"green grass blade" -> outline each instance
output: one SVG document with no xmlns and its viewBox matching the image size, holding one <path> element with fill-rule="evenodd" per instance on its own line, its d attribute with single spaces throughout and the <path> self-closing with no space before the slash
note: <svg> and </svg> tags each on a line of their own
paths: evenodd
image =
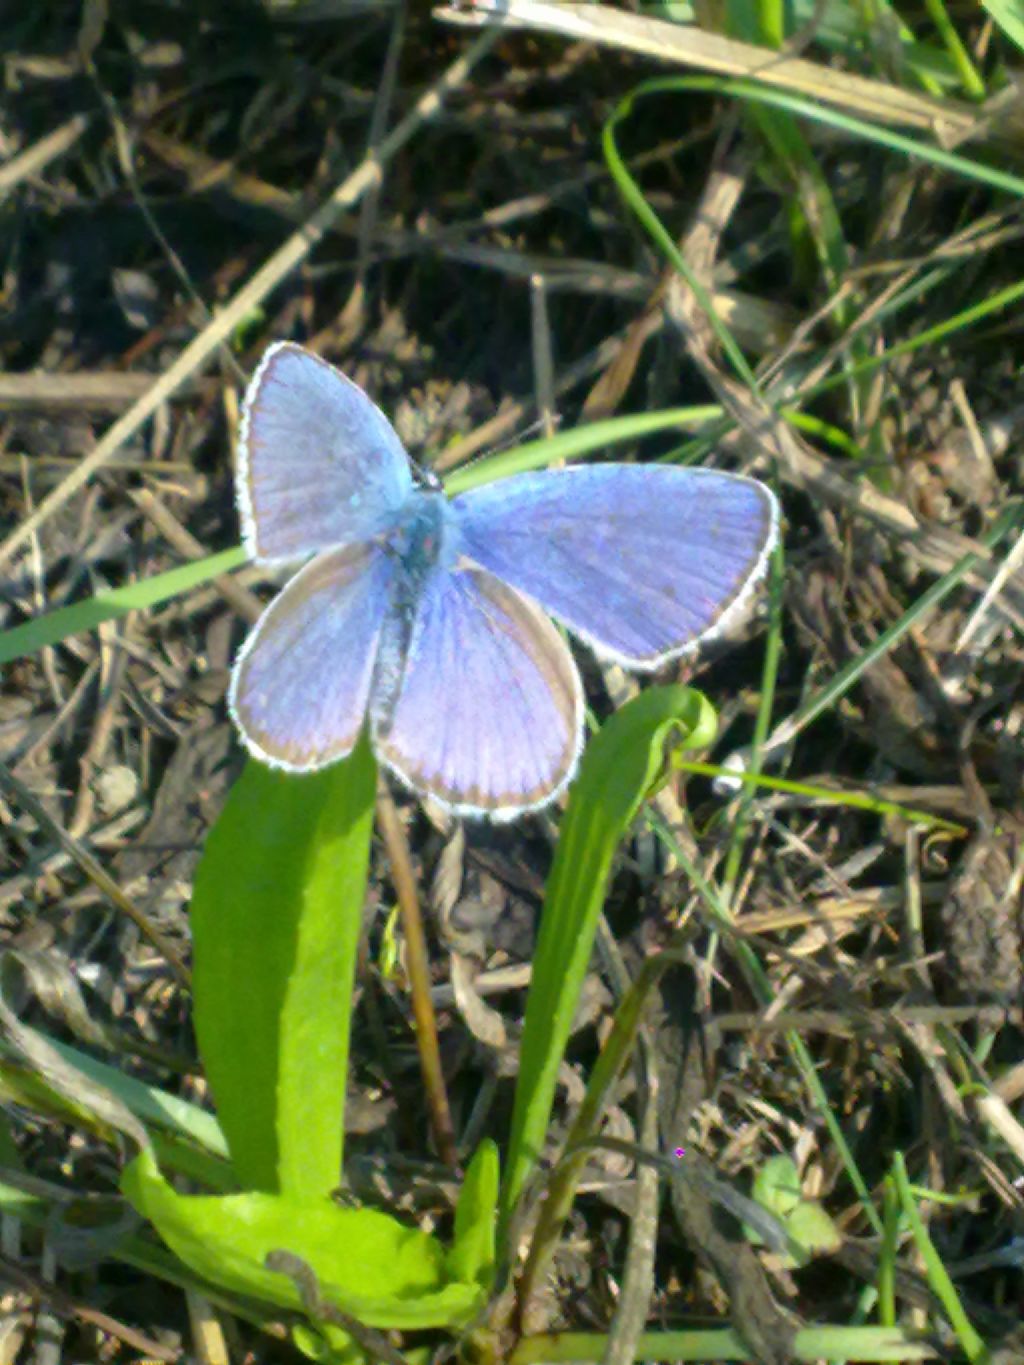
<svg viewBox="0 0 1024 1365">
<path fill-rule="evenodd" d="M 755 998 L 764 1006 L 770 1005 L 776 996 L 767 973 L 752 946 L 733 932 L 733 917 L 729 906 L 657 813 L 652 810 L 647 815 L 648 821 L 677 859 L 702 899 L 708 920 L 725 936 Z M 842 1161 L 849 1180 L 860 1200 L 866 1217 L 878 1234 L 882 1233 L 881 1220 L 872 1202 L 869 1191 L 823 1086 L 812 1058 L 803 1040 L 794 1030 L 789 1029 L 783 1035 L 794 1065 L 800 1075 Z"/>
<path fill-rule="evenodd" d="M 941 322 L 887 348 L 878 354 L 849 366 L 831 375 L 804 391 L 802 398 L 805 402 L 848 382 L 851 378 L 866 374 L 889 364 L 898 357 L 912 353 L 952 335 L 1016 304 L 1024 295 L 1024 280 L 1018 280 Z"/>
<path fill-rule="evenodd" d="M 700 91 L 729 95 L 778 108 L 840 130 L 852 137 L 930 164 L 956 175 L 1020 197 L 1024 195 L 1024 178 L 1009 172 L 856 117 L 801 96 L 765 87 L 749 80 L 718 77 L 692 76 L 653 79 L 644 83 L 628 96 L 628 106 L 647 94 Z"/>
<path fill-rule="evenodd" d="M 543 1280 L 563 1225 L 570 1211 L 579 1181 L 591 1153 L 590 1144 L 596 1136 L 613 1088 L 631 1056 L 651 992 L 660 977 L 671 965 L 686 960 L 683 955 L 669 947 L 646 961 L 616 1009 L 611 1030 L 601 1049 L 590 1076 L 584 1097 L 566 1135 L 564 1153 L 553 1170 L 539 1215 L 519 1288 L 520 1303 L 526 1304 Z"/>
<path fill-rule="evenodd" d="M 767 776 L 755 766 L 743 772 L 718 764 L 681 759 L 676 762 L 680 770 L 732 783 L 741 783 L 747 791 L 774 791 L 803 798 L 817 806 L 864 810 L 882 817 L 890 816 L 931 829 L 942 830 L 956 837 L 963 837 L 969 832 L 964 825 L 927 811 L 907 806 L 876 796 L 872 793 L 828 787 L 803 781 Z M 735 883 L 737 870 L 729 862 L 723 880 L 724 885 L 731 888 Z M 733 818 L 738 825 L 742 813 L 738 813 Z"/>
<path fill-rule="evenodd" d="M 971 1365 L 980 1365 L 990 1359 L 990 1352 L 968 1318 L 955 1287 L 933 1243 L 921 1218 L 914 1195 L 909 1183 L 903 1153 L 895 1152 L 893 1162 L 893 1178 L 904 1216 L 907 1220 L 917 1249 L 925 1268 L 925 1273 L 931 1288 L 941 1302 L 962 1349 Z"/>
<path fill-rule="evenodd" d="M 244 564 L 247 557 L 242 546 L 238 546 L 181 566 L 137 583 L 98 593 L 91 598 L 63 607 L 0 633 L 0 666 L 33 653 L 46 646 L 56 644 L 65 638 L 94 628 L 105 621 L 122 616 L 131 611 L 145 609 L 180 595 Z"/>
<path fill-rule="evenodd" d="M 1024 53 L 1024 7 L 1019 0 L 981 0 L 982 6 L 1011 41 Z"/>
<path fill-rule="evenodd" d="M 648 202 L 639 186 L 628 170 L 619 152 L 615 134 L 618 126 L 630 117 L 635 100 L 658 83 L 648 82 L 626 96 L 613 111 L 605 124 L 602 134 L 603 153 L 611 174 L 624 200 L 668 261 L 685 280 L 697 299 L 736 374 L 752 392 L 759 392 L 758 382 L 741 349 L 715 308 L 711 295 L 702 282 L 694 273 L 674 240 Z"/>
<path fill-rule="evenodd" d="M 164 1131 L 169 1135 L 197 1145 L 216 1157 L 227 1158 L 228 1150 L 222 1130 L 213 1115 L 184 1099 L 126 1074 L 123 1070 L 44 1033 L 46 1040 L 68 1064 L 80 1071 L 89 1079 L 111 1091 L 148 1127 Z"/>
<path fill-rule="evenodd" d="M 986 89 L 983 81 L 960 37 L 950 17 L 942 0 L 924 0 L 925 7 L 942 39 L 951 60 L 956 70 L 965 93 L 971 98 L 980 101 L 986 97 Z"/>
<path fill-rule="evenodd" d="M 545 467 L 557 461 L 576 459 L 596 453 L 612 445 L 635 441 L 644 436 L 676 428 L 690 429 L 720 414 L 721 408 L 712 404 L 611 418 L 586 424 L 548 438 L 526 443 L 506 452 L 479 460 L 447 477 L 444 482 L 445 491 L 452 496 L 509 475 Z"/>
<path fill-rule="evenodd" d="M 979 562 L 981 555 L 969 552 L 919 597 L 902 616 L 845 665 L 823 686 L 806 699 L 797 712 L 781 723 L 765 743 L 765 752 L 774 751 L 792 742 L 800 732 L 841 698 L 876 660 L 891 651 L 904 635 L 941 603 Z M 981 543 L 992 549 L 1012 529 L 1019 525 L 1024 509 L 1024 503 L 1017 499 L 1007 506 L 981 539 Z"/>
<path fill-rule="evenodd" d="M 817 1325 L 800 1329 L 792 1340 L 792 1360 L 796 1362 L 855 1361 L 862 1365 L 872 1362 L 897 1362 L 902 1365 L 921 1360 L 938 1360 L 938 1354 L 932 1343 L 896 1328 Z M 732 1328 L 707 1327 L 642 1333 L 636 1344 L 636 1360 L 656 1362 L 751 1362 L 750 1349 Z M 563 1332 L 524 1337 L 513 1350 L 508 1365 L 566 1365 L 570 1362 L 598 1362 L 604 1358 L 607 1337 L 595 1333 Z"/>
<path fill-rule="evenodd" d="M 878 1255 L 877 1274 L 877 1302 L 879 1325 L 886 1327 L 895 1326 L 897 1320 L 896 1309 L 896 1278 L 899 1235 L 899 1199 L 893 1179 L 890 1175 L 883 1183 L 883 1220 L 884 1232 Z"/>
<path fill-rule="evenodd" d="M 513 1117 L 502 1195 L 502 1216 L 507 1221 L 544 1147 L 558 1071 L 590 957 L 596 925 L 618 846 L 664 762 L 664 747 L 675 739 L 688 747 L 705 747 L 714 736 L 715 716 L 707 700 L 692 689 L 677 686 L 648 689 L 613 716 L 588 746 L 566 812 L 545 899 L 525 1017 Z"/>
<path fill-rule="evenodd" d="M 737 805 L 727 851 L 723 881 L 727 897 L 731 901 L 733 888 L 738 883 L 743 852 L 748 834 L 750 808 L 756 794 L 756 780 L 761 770 L 763 749 L 769 730 L 777 685 L 779 664 L 782 656 L 782 617 L 785 559 L 784 547 L 780 541 L 771 557 L 769 572 L 769 623 L 757 713 L 751 747 L 751 759 L 748 771 L 755 781 L 744 787 Z"/>
</svg>

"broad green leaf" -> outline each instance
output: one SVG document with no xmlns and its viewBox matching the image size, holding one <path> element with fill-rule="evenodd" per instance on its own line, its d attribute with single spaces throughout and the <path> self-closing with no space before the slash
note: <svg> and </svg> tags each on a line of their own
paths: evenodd
<svg viewBox="0 0 1024 1365">
<path fill-rule="evenodd" d="M 196 876 L 191 912 L 194 947 L 194 1018 L 199 1050 L 241 1186 L 307 1201 L 327 1195 L 340 1181 L 352 987 L 364 901 L 375 788 L 375 765 L 365 737 L 347 760 L 311 775 L 286 774 L 249 762 L 208 839 Z"/>
<path fill-rule="evenodd" d="M 753 1198 L 764 1208 L 784 1220 L 791 1214 L 801 1201 L 801 1185 L 798 1170 L 792 1159 L 784 1155 L 777 1155 L 766 1160 L 756 1174 L 752 1191 Z"/>
<path fill-rule="evenodd" d="M 288 1309 L 302 1309 L 299 1293 L 290 1277 L 265 1269 L 263 1260 L 272 1251 L 286 1251 L 302 1259 L 315 1276 L 320 1297 L 369 1326 L 414 1329 L 459 1325 L 469 1320 L 480 1306 L 480 1289 L 446 1280 L 445 1250 L 435 1238 L 375 1210 L 340 1207 L 325 1197 L 306 1204 L 260 1192 L 223 1196 L 181 1196 L 162 1177 L 151 1152 L 144 1149 L 122 1174 L 121 1188 L 134 1207 L 152 1222 L 168 1246 L 194 1272 L 214 1284 Z"/>
<path fill-rule="evenodd" d="M 665 761 L 665 746 L 706 747 L 714 737 L 717 718 L 708 700 L 691 688 L 673 686 L 648 689 L 614 715 L 589 743 L 566 812 L 546 893 L 526 1010 L 510 1142 L 502 1198 L 502 1217 L 506 1221 L 544 1147 L 558 1072 L 589 961 L 599 912 L 602 907 L 616 850 Z"/>
<path fill-rule="evenodd" d="M 789 1239 L 790 1252 L 783 1262 L 790 1267 L 807 1265 L 816 1254 L 834 1251 L 841 1242 L 841 1237 L 833 1221 L 819 1202 L 803 1199 L 799 1171 L 790 1157 L 780 1154 L 769 1159 L 762 1165 L 755 1178 L 752 1193 L 755 1201 L 781 1220 Z M 745 1224 L 745 1232 L 751 1242 L 758 1245 L 763 1244 L 763 1238 L 755 1228 Z"/>
<path fill-rule="evenodd" d="M 312 1324 L 297 1322 L 292 1325 L 291 1334 L 293 1342 L 301 1353 L 310 1360 L 326 1362 L 330 1365 L 366 1365 L 366 1356 L 349 1335 L 339 1328 L 330 1324 Z"/>
<path fill-rule="evenodd" d="M 456 1208 L 453 1246 L 448 1254 L 448 1270 L 453 1280 L 468 1284 L 477 1284 L 488 1291 L 493 1280 L 495 1261 L 495 1243 L 499 1186 L 499 1156 L 497 1146 L 487 1138 L 478 1147 L 465 1173 Z"/>
<path fill-rule="evenodd" d="M 786 1231 L 803 1255 L 794 1258 L 797 1264 L 804 1264 L 818 1254 L 824 1254 L 836 1251 L 841 1244 L 842 1238 L 833 1220 L 818 1201 L 808 1200 L 800 1202 L 786 1222 Z"/>
</svg>

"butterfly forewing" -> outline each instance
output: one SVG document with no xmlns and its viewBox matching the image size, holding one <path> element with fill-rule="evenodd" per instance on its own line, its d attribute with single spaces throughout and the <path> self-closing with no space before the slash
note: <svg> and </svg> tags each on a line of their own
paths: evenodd
<svg viewBox="0 0 1024 1365">
<path fill-rule="evenodd" d="M 367 540 L 389 525 L 413 489 L 408 457 L 389 422 L 361 389 L 323 359 L 289 342 L 269 347 L 249 387 L 245 400 L 239 443 L 238 500 L 246 543 L 251 555 L 263 561 L 288 561 L 355 540 Z"/>
<path fill-rule="evenodd" d="M 304 568 L 263 614 L 236 660 L 229 698 L 232 714 L 250 751 L 271 765 L 298 770 L 312 770 L 344 757 L 354 745 L 366 716 L 381 630 L 390 599 L 394 565 L 379 547 L 358 544 L 320 556 Z"/>
<path fill-rule="evenodd" d="M 464 494 L 453 505 L 465 555 L 532 598 L 602 654 L 634 667 L 648 668 L 695 647 L 700 640 L 720 631 L 741 608 L 763 572 L 778 533 L 775 497 L 757 481 L 709 470 L 612 464 L 521 474 Z"/>
<path fill-rule="evenodd" d="M 489 574 L 474 567 L 437 568 L 423 583 L 404 653 L 373 706 L 374 742 L 379 756 L 408 784 L 435 797 L 459 813 L 506 817 L 546 803 L 571 778 L 579 753 L 582 731 L 582 696 L 578 673 L 562 638 L 541 610 Z"/>
</svg>

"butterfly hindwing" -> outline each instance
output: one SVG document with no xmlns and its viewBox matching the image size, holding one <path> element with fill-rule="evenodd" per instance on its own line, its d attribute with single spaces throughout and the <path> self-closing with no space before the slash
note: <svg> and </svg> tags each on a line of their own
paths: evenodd
<svg viewBox="0 0 1024 1365">
<path fill-rule="evenodd" d="M 457 813 L 507 817 L 544 804 L 572 777 L 582 742 L 582 691 L 576 667 L 562 638 L 545 614 L 498 579 L 472 565 L 437 568 L 423 582 L 405 647 L 372 710 L 374 746 L 379 756 L 409 785 L 438 799 Z"/>
<path fill-rule="evenodd" d="M 367 713 L 382 627 L 391 597 L 393 564 L 381 549 L 373 545 L 356 544 L 317 557 L 297 574 L 259 619 L 235 662 L 229 695 L 230 709 L 250 752 L 270 765 L 300 771 L 316 769 L 345 756 L 355 744 Z"/>
</svg>

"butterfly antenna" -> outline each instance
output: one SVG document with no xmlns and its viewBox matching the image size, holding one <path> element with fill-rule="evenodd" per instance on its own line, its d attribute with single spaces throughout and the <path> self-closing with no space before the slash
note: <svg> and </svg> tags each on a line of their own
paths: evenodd
<svg viewBox="0 0 1024 1365">
<path fill-rule="evenodd" d="M 538 418 L 526 426 L 506 435 L 501 442 L 489 443 L 491 423 L 486 423 L 457 446 L 442 453 L 441 460 L 434 462 L 447 474 L 455 467 L 460 470 L 469 469 L 482 460 L 489 459 L 505 450 L 514 448 L 525 440 L 544 434 L 544 423 Z M 459 451 L 463 445 L 468 445 L 472 453 L 465 459 L 459 459 Z M 560 426 L 560 419 L 556 416 L 555 424 Z M 494 422 L 500 422 L 502 418 L 496 418 Z"/>
</svg>

